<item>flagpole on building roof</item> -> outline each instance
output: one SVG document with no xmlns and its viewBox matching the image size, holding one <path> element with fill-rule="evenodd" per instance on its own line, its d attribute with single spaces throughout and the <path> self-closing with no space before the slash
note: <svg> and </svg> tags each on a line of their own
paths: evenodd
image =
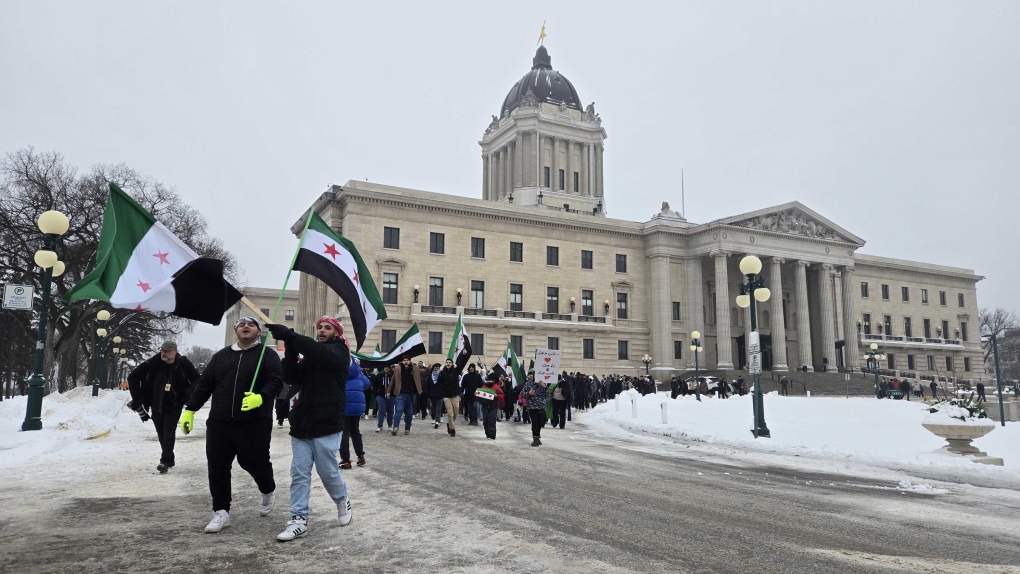
<svg viewBox="0 0 1020 574">
<path fill-rule="evenodd" d="M 306 233 L 314 215 L 314 205 L 309 210 L 304 227 L 287 272 L 284 283 L 273 311 L 271 319 L 275 323 L 277 314 L 282 302 L 296 260 L 301 248 Z M 269 337 L 268 335 L 263 338 L 262 347 L 249 392 L 253 392 L 254 385 L 257 379 L 264 356 Z"/>
</svg>

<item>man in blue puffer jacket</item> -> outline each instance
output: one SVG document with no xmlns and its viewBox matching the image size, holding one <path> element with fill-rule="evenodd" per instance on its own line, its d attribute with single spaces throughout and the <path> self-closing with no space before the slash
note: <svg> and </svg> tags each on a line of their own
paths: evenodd
<svg viewBox="0 0 1020 574">
<path fill-rule="evenodd" d="M 362 437 L 359 428 L 360 421 L 367 409 L 366 391 L 371 387 L 371 383 L 357 362 L 352 362 L 349 368 L 346 389 L 346 404 L 344 416 L 344 429 L 342 435 L 340 452 L 341 458 L 340 469 L 350 469 L 352 466 L 350 458 L 350 443 L 353 438 L 354 448 L 357 458 L 357 465 L 363 467 L 366 463 Z"/>
</svg>

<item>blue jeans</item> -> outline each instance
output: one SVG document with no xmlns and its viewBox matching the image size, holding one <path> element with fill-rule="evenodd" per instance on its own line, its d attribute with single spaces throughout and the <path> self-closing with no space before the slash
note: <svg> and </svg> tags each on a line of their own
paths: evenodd
<svg viewBox="0 0 1020 574">
<path fill-rule="evenodd" d="M 291 483 L 290 496 L 291 516 L 304 518 L 307 522 L 310 513 L 308 508 L 311 485 L 311 474 L 313 463 L 325 489 L 334 501 L 338 502 L 347 496 L 348 490 L 338 468 L 337 455 L 341 440 L 341 432 L 312 439 L 300 439 L 291 437 L 292 447 Z"/>
<path fill-rule="evenodd" d="M 385 419 L 388 428 L 393 426 L 394 409 L 395 399 L 388 399 L 384 396 L 377 396 L 376 401 L 378 413 L 378 428 L 382 428 L 384 419 Z"/>
<path fill-rule="evenodd" d="M 395 407 L 393 428 L 398 429 L 400 425 L 402 414 L 405 419 L 405 430 L 410 430 L 414 416 L 415 406 L 415 397 L 413 393 L 402 393 L 395 398 Z"/>
</svg>

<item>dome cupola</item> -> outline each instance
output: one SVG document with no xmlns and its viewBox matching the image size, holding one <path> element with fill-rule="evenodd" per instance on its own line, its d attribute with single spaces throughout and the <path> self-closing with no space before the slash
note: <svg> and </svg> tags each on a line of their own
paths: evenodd
<svg viewBox="0 0 1020 574">
<path fill-rule="evenodd" d="M 534 57 L 532 69 L 521 78 L 511 89 L 505 99 L 501 108 L 500 118 L 505 117 L 513 110 L 520 106 L 529 90 L 538 102 L 542 102 L 560 105 L 577 110 L 582 110 L 579 97 L 574 87 L 568 79 L 560 73 L 552 69 L 550 56 L 544 45 L 538 48 Z"/>
</svg>

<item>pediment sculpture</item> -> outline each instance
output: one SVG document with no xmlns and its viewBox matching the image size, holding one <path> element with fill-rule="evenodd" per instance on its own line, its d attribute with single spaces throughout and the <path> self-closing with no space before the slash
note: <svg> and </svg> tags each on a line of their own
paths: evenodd
<svg viewBox="0 0 1020 574">
<path fill-rule="evenodd" d="M 815 238 L 838 241 L 845 239 L 836 232 L 806 216 L 799 211 L 791 209 L 786 211 L 757 216 L 749 219 L 733 223 L 734 226 Z"/>
</svg>

